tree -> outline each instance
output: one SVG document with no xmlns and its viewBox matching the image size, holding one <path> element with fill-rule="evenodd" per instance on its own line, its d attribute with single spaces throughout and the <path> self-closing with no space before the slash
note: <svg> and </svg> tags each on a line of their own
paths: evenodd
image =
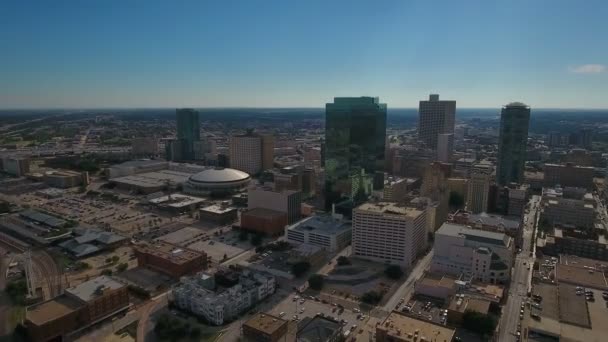
<svg viewBox="0 0 608 342">
<path fill-rule="evenodd" d="M 310 263 L 306 261 L 301 261 L 292 265 L 291 270 L 293 274 L 297 277 L 299 277 L 307 272 L 310 268 Z"/>
<path fill-rule="evenodd" d="M 385 270 L 384 272 L 386 276 L 392 279 L 396 280 L 402 277 L 404 273 L 398 265 L 389 265 Z"/>
<path fill-rule="evenodd" d="M 109 264 L 110 263 L 112 263 L 112 259 L 113 258 L 109 257 L 105 259 L 105 262 Z"/>
<path fill-rule="evenodd" d="M 262 241 L 262 237 L 258 234 L 255 234 L 251 236 L 251 241 L 250 241 L 253 246 L 257 246 L 261 245 Z"/>
<path fill-rule="evenodd" d="M 381 293 L 374 291 L 368 291 L 361 296 L 361 301 L 366 302 L 364 303 L 375 305 L 379 303 L 382 299 L 383 295 Z"/>
<path fill-rule="evenodd" d="M 113 270 L 108 269 L 104 269 L 101 273 L 101 275 L 110 276 L 111 276 L 113 272 L 111 271 Z"/>
<path fill-rule="evenodd" d="M 238 237 L 240 241 L 247 241 L 249 237 L 249 236 L 248 232 L 244 230 L 241 230 L 239 233 Z"/>
<path fill-rule="evenodd" d="M 201 334 L 201 329 L 198 327 L 193 327 L 190 331 L 190 337 L 194 339 L 197 339 Z"/>
<path fill-rule="evenodd" d="M 318 274 L 314 274 L 309 277 L 308 282 L 310 288 L 314 290 L 319 291 L 323 288 L 324 281 L 324 277 L 323 276 Z"/>
<path fill-rule="evenodd" d="M 483 336 L 490 335 L 493 333 L 496 327 L 497 321 L 494 317 L 470 310 L 466 310 L 463 316 L 463 327 L 466 329 L 476 333 Z"/>
<path fill-rule="evenodd" d="M 118 272 L 122 272 L 126 270 L 128 268 L 128 264 L 126 263 L 122 263 L 117 266 L 117 270 Z"/>
<path fill-rule="evenodd" d="M 463 208 L 464 204 L 464 198 L 461 194 L 457 192 L 451 191 L 449 197 L 449 206 L 454 209 L 459 209 Z"/>
<path fill-rule="evenodd" d="M 340 256 L 339 258 L 338 256 L 337 262 L 338 266 L 349 265 L 351 265 L 351 261 L 345 256 Z"/>
<path fill-rule="evenodd" d="M 223 260 L 224 261 L 228 259 L 227 254 L 224 254 L 223 257 L 222 261 Z"/>
<path fill-rule="evenodd" d="M 19 280 L 8 283 L 5 289 L 5 291 L 8 295 L 13 303 L 21 305 L 25 304 L 25 298 L 27 291 L 27 286 L 25 280 Z"/>
<path fill-rule="evenodd" d="M 120 259 L 118 256 L 114 255 L 111 259 L 112 264 L 113 263 L 117 263 Z"/>
</svg>

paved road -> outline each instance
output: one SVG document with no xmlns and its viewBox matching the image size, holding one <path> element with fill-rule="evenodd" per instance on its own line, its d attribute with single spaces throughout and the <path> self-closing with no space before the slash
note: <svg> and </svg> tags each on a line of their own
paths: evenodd
<svg viewBox="0 0 608 342">
<path fill-rule="evenodd" d="M 523 235 L 522 252 L 516 255 L 509 293 L 506 304 L 503 309 L 500 325 L 499 336 L 498 341 L 516 341 L 515 334 L 518 328 L 521 305 L 527 297 L 527 293 L 531 278 L 532 266 L 535 258 L 529 256 L 530 252 L 530 245 L 533 238 L 533 230 L 538 218 L 537 214 L 539 206 L 540 196 L 533 196 L 531 200 L 533 204 L 529 214 L 524 217 L 524 228 Z M 532 252 L 536 251 L 534 246 Z"/>
<path fill-rule="evenodd" d="M 434 254 L 434 250 L 431 250 L 427 255 L 420 259 L 418 263 L 414 268 L 404 283 L 397 289 L 393 295 L 382 308 L 385 312 L 391 312 L 397 305 L 400 299 L 404 297 L 408 298 L 411 294 L 414 288 L 414 284 L 417 280 L 421 278 L 425 271 L 429 268 L 432 258 Z"/>
<path fill-rule="evenodd" d="M 164 307 L 168 304 L 167 297 L 167 292 L 153 298 L 140 309 L 140 317 L 137 328 L 137 342 L 145 342 L 149 333 L 153 328 L 153 326 L 148 324 L 150 320 L 150 316 L 155 312 L 160 309 Z"/>
</svg>

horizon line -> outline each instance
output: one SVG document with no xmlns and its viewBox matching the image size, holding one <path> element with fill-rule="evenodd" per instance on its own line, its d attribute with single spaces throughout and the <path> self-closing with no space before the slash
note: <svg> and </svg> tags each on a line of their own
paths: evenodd
<svg viewBox="0 0 608 342">
<path fill-rule="evenodd" d="M 242 109 L 307 109 L 324 110 L 324 107 L 302 107 L 298 106 L 288 107 L 290 106 L 276 107 L 233 106 L 205 107 L 188 106 L 172 107 L 163 106 L 155 107 L 147 107 L 142 107 L 32 107 L 0 108 L 0 111 L 32 111 L 55 110 L 77 110 L 81 111 L 92 110 L 138 110 L 161 109 L 174 110 L 184 108 L 190 108 L 200 110 L 219 110 Z M 608 110 L 608 107 L 536 107 L 528 106 L 534 109 L 543 110 L 588 110 L 595 111 Z M 502 105 L 499 107 L 458 107 L 455 109 L 500 109 L 506 105 Z M 418 110 L 418 107 L 387 107 L 387 109 L 405 109 Z"/>
</svg>

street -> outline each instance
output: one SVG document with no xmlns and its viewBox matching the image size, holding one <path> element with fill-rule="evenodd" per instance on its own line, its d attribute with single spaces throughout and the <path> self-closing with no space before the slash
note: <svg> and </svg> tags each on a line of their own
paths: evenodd
<svg viewBox="0 0 608 342">
<path fill-rule="evenodd" d="M 382 308 L 385 312 L 389 313 L 396 307 L 400 299 L 405 297 L 407 302 L 414 288 L 414 284 L 417 280 L 421 278 L 425 271 L 429 268 L 432 258 L 434 254 L 434 250 L 432 248 L 431 251 L 421 259 L 418 262 L 403 284 L 401 284 L 394 294 L 387 302 Z"/>
<path fill-rule="evenodd" d="M 535 259 L 534 254 L 531 258 L 530 253 L 535 251 L 535 245 L 530 249 L 533 238 L 534 227 L 538 219 L 537 212 L 540 207 L 540 196 L 533 196 L 531 200 L 532 204 L 531 209 L 528 214 L 525 214 L 524 218 L 522 252 L 516 255 L 509 292 L 506 304 L 503 308 L 502 316 L 500 322 L 498 341 L 517 341 L 516 333 L 518 329 L 518 323 L 520 322 L 519 313 L 522 304 L 526 298 L 532 271 L 532 267 Z"/>
</svg>

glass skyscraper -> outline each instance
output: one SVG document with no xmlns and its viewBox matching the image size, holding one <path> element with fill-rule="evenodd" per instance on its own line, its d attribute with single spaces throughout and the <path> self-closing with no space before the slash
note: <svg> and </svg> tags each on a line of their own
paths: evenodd
<svg viewBox="0 0 608 342">
<path fill-rule="evenodd" d="M 366 197 L 372 188 L 380 190 L 383 186 L 383 175 L 385 164 L 386 122 L 387 110 L 386 104 L 379 103 L 379 99 L 372 97 L 339 97 L 334 99 L 334 103 L 326 103 L 326 117 L 324 155 L 325 175 L 325 200 L 327 209 L 344 197 L 348 197 L 357 201 L 359 196 Z"/>
<path fill-rule="evenodd" d="M 199 114 L 197 110 L 186 108 L 181 109 L 176 109 L 177 131 L 177 144 L 181 153 L 181 155 L 177 158 L 170 156 L 166 156 L 171 160 L 195 160 L 195 154 L 194 147 L 196 142 L 200 141 L 200 125 Z"/>
<path fill-rule="evenodd" d="M 499 140 L 499 146 L 496 178 L 498 185 L 504 186 L 510 183 L 522 183 L 524 179 L 524 173 L 530 114 L 530 107 L 520 102 L 514 102 L 507 105 L 502 108 L 500 125 Z"/>
</svg>

